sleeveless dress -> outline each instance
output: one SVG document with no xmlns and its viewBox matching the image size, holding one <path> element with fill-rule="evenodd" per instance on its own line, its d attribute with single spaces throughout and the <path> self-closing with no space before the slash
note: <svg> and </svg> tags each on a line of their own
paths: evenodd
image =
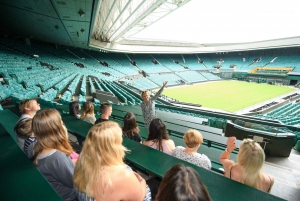
<svg viewBox="0 0 300 201">
<path fill-rule="evenodd" d="M 270 193 L 272 187 L 274 183 L 274 181 L 272 182 L 271 183 L 267 192 L 268 193 Z M 231 173 L 233 168 L 234 168 L 236 164 L 234 166 L 233 164 L 230 168 L 230 173 L 229 178 L 233 180 L 231 177 Z M 270 181 L 272 181 L 271 177 L 268 175 L 267 176 L 269 177 Z"/>
</svg>

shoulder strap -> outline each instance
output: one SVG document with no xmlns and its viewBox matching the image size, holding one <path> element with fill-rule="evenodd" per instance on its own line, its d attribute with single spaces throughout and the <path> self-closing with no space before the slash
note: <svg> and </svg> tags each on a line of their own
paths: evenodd
<svg viewBox="0 0 300 201">
<path fill-rule="evenodd" d="M 232 170 L 235 165 L 232 165 L 230 168 L 230 180 L 231 178 L 231 174 Z"/>
<path fill-rule="evenodd" d="M 267 192 L 269 193 L 274 183 L 274 179 L 273 181 L 272 179 L 269 174 L 268 176 L 271 182 L 270 186 Z"/>
</svg>

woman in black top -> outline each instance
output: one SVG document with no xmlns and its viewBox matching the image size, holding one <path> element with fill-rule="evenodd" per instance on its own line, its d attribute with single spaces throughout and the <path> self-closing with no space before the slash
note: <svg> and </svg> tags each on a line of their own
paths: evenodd
<svg viewBox="0 0 300 201">
<path fill-rule="evenodd" d="M 122 131 L 123 129 L 123 136 L 124 136 L 138 142 L 142 143 L 142 139 L 140 135 L 139 134 L 139 128 L 136 122 L 136 119 L 134 114 L 130 112 L 125 115 L 123 121 L 124 119 L 124 125 Z"/>
</svg>

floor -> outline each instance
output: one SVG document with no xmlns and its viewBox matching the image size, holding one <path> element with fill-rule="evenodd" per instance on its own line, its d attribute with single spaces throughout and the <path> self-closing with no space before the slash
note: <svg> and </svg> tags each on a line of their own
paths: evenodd
<svg viewBox="0 0 300 201">
<path fill-rule="evenodd" d="M 288 158 L 284 157 L 266 157 L 266 161 L 263 170 L 267 173 L 271 175 L 275 178 L 275 182 L 273 187 L 271 191 L 271 194 L 275 195 L 284 199 L 292 201 L 300 200 L 300 154 L 297 150 L 292 150 L 290 155 Z"/>
</svg>

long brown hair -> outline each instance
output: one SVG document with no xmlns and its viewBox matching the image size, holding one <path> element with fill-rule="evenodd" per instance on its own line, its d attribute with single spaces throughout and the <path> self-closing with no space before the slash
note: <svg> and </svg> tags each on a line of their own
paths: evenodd
<svg viewBox="0 0 300 201">
<path fill-rule="evenodd" d="M 198 201 L 210 201 L 211 199 L 209 193 L 204 185 L 200 179 L 198 173 L 194 169 L 190 167 L 186 167 L 182 164 L 177 164 L 167 171 L 160 184 L 156 198 L 156 201 L 191 201 L 189 200 Z"/>
<path fill-rule="evenodd" d="M 126 114 L 123 119 L 124 125 L 122 129 L 123 130 L 123 134 L 125 137 L 129 137 L 129 138 L 134 136 L 134 132 L 137 133 L 139 133 L 139 128 L 136 122 L 136 119 L 134 114 L 130 112 Z"/>
<path fill-rule="evenodd" d="M 158 118 L 156 118 L 152 120 L 149 127 L 149 132 L 148 137 L 146 141 L 150 141 L 153 140 L 154 142 L 158 142 L 158 150 L 163 151 L 162 142 L 164 140 L 168 140 L 170 139 L 166 129 L 166 127 L 165 122 Z"/>
<path fill-rule="evenodd" d="M 94 106 L 92 102 L 90 101 L 88 101 L 84 103 L 83 106 L 83 113 L 80 118 L 80 119 L 84 119 L 87 115 L 94 115 Z"/>
<path fill-rule="evenodd" d="M 73 149 L 68 140 L 68 134 L 66 129 L 63 124 L 60 113 L 54 109 L 46 109 L 37 113 L 34 117 L 32 121 L 32 129 L 37 139 L 37 144 L 34 146 L 35 158 L 34 162 L 37 166 L 37 159 L 41 152 L 46 148 L 55 149 L 59 150 L 69 156 L 73 151 Z"/>
</svg>

